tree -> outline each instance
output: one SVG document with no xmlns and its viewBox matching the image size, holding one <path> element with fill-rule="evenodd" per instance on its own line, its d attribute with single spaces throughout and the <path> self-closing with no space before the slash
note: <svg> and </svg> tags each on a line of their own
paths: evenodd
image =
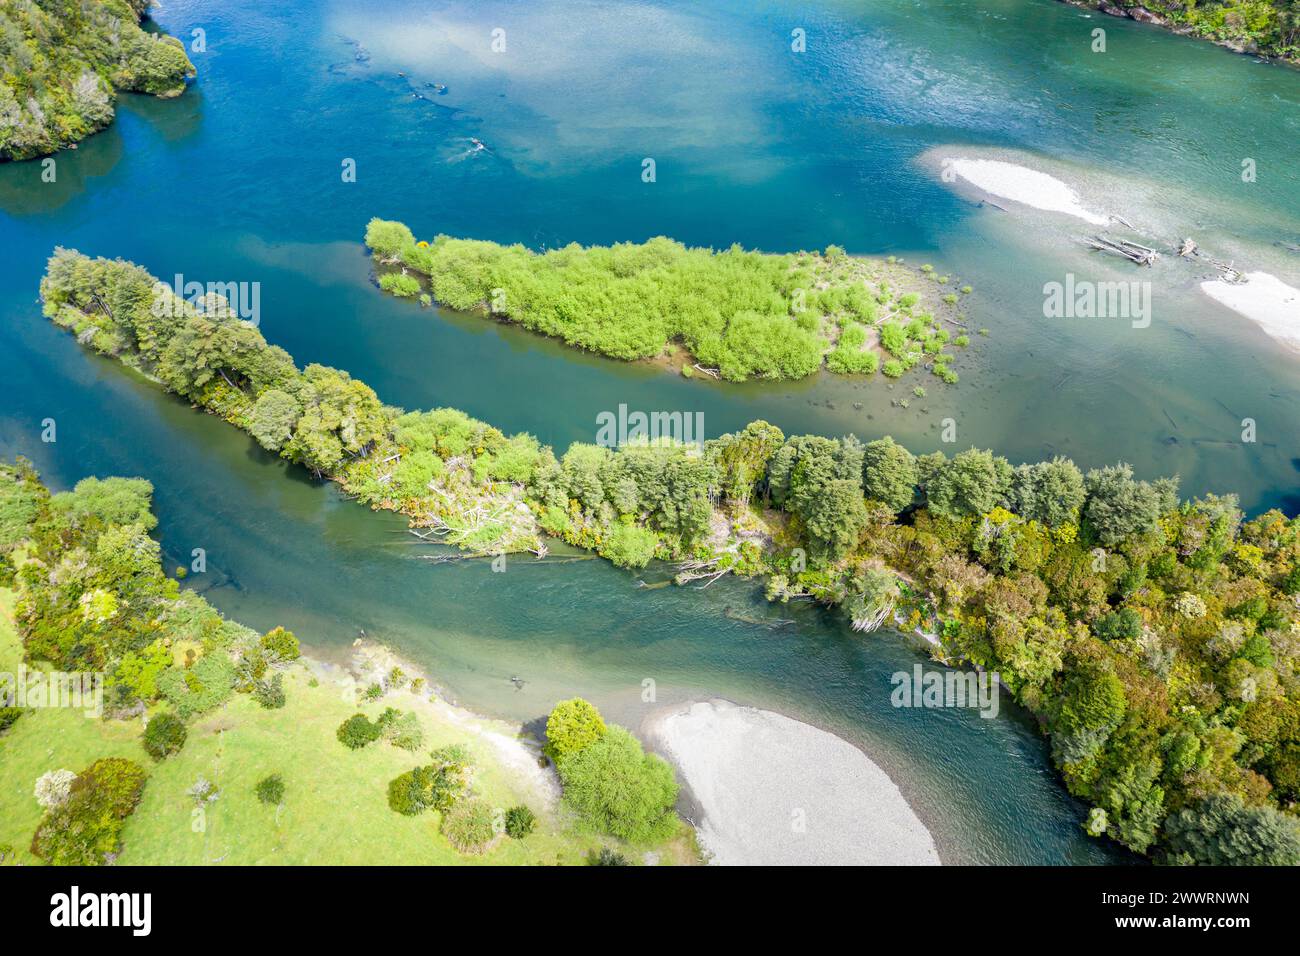
<svg viewBox="0 0 1300 956">
<path fill-rule="evenodd" d="M 1077 664 L 1067 672 L 1062 691 L 1060 714 L 1060 726 L 1066 733 L 1075 734 L 1115 727 L 1123 717 L 1127 704 L 1123 685 L 1113 673 L 1099 665 L 1089 664 Z"/>
<path fill-rule="evenodd" d="M 1075 520 L 1085 498 L 1083 475 L 1074 463 L 1066 458 L 1058 456 L 1049 461 L 1022 465 L 1015 470 L 1012 494 L 1013 510 L 1025 519 L 1037 521 L 1053 529 Z"/>
<path fill-rule="evenodd" d="M 263 447 L 271 451 L 280 451 L 292 435 L 302 411 L 297 399 L 287 392 L 273 388 L 265 391 L 259 396 L 250 413 L 248 430 Z"/>
<path fill-rule="evenodd" d="M 358 713 L 345 720 L 339 727 L 336 733 L 337 739 L 350 749 L 360 749 L 377 740 L 383 735 L 383 723 L 373 722 L 364 714 Z"/>
<path fill-rule="evenodd" d="M 928 509 L 935 514 L 947 517 L 959 517 L 985 514 L 1004 502 L 1010 487 L 1012 470 L 1005 458 L 995 457 L 990 451 L 973 448 L 958 454 L 941 466 L 925 484 Z"/>
<path fill-rule="evenodd" d="M 1168 862 L 1220 866 L 1300 866 L 1300 823 L 1269 806 L 1248 807 L 1238 794 L 1218 793 L 1172 815 L 1165 821 L 1164 830 Z"/>
<path fill-rule="evenodd" d="M 187 732 L 184 722 L 173 714 L 163 711 L 151 718 L 146 726 L 143 736 L 143 747 L 155 760 L 160 761 L 181 749 L 187 737 Z"/>
<path fill-rule="evenodd" d="M 365 243 L 372 251 L 376 258 L 392 258 L 408 245 L 413 244 L 415 240 L 411 230 L 402 223 L 372 218 L 367 225 L 365 236 Z"/>
<path fill-rule="evenodd" d="M 915 457 L 910 452 L 888 436 L 865 444 L 863 455 L 863 490 L 867 498 L 880 501 L 897 514 L 912 504 L 919 476 Z"/>
<path fill-rule="evenodd" d="M 742 432 L 725 434 L 706 443 L 706 452 L 719 467 L 721 488 L 725 497 L 736 502 L 747 503 L 756 484 L 765 478 L 768 461 L 785 440 L 781 429 L 764 421 L 752 421 Z"/>
<path fill-rule="evenodd" d="M 547 741 L 545 752 L 557 765 L 601 739 L 607 733 L 607 727 L 597 709 L 585 699 L 574 698 L 557 703 L 548 717 L 546 733 Z"/>
<path fill-rule="evenodd" d="M 1084 481 L 1088 497 L 1084 510 L 1084 517 L 1103 545 L 1113 546 L 1134 535 L 1144 534 L 1153 530 L 1161 514 L 1176 505 L 1176 479 L 1154 483 L 1133 480 L 1131 467 L 1124 463 L 1090 471 Z"/>
<path fill-rule="evenodd" d="M 666 838 L 676 829 L 677 821 L 673 809 L 678 790 L 672 769 L 658 756 L 644 753 L 639 742 L 624 728 L 612 725 L 599 739 L 558 763 L 565 799 L 587 827 L 634 843 Z"/>
<path fill-rule="evenodd" d="M 151 510 L 153 485 L 145 479 L 112 477 L 103 479 L 91 477 L 80 480 L 71 491 L 54 495 L 50 502 L 53 510 L 76 528 L 103 527 L 115 525 L 137 525 L 147 532 L 157 526 L 157 520 Z"/>
<path fill-rule="evenodd" d="M 268 805 L 277 806 L 283 802 L 285 787 L 282 777 L 278 774 L 272 774 L 259 781 L 255 787 L 255 792 L 259 801 Z"/>
<path fill-rule="evenodd" d="M 810 498 L 805 515 L 805 524 L 815 549 L 831 561 L 837 561 L 851 551 L 857 544 L 868 517 L 858 480 L 837 479 L 827 483 L 820 493 Z"/>
</svg>

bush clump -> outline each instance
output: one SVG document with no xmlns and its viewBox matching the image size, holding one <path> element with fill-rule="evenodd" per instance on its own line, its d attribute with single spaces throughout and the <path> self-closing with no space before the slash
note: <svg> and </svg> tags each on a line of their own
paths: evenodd
<svg viewBox="0 0 1300 956">
<path fill-rule="evenodd" d="M 183 721 L 173 714 L 164 711 L 151 718 L 145 728 L 143 735 L 143 746 L 147 753 L 158 762 L 181 749 L 187 737 L 187 730 Z"/>
</svg>

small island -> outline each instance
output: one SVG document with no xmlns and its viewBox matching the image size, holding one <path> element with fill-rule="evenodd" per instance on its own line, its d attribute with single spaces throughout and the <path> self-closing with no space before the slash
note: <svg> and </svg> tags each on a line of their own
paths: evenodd
<svg viewBox="0 0 1300 956">
<path fill-rule="evenodd" d="M 958 380 L 950 349 L 968 346 L 970 337 L 957 303 L 972 287 L 950 288 L 950 279 L 927 264 L 914 271 L 895 258 L 874 260 L 850 256 L 834 245 L 822 253 L 768 254 L 732 247 L 722 252 L 688 247 L 665 237 L 607 247 L 570 245 L 538 254 L 522 246 L 441 236 L 421 241 L 401 222 L 372 219 L 365 240 L 377 263 L 379 287 L 392 294 L 497 318 L 564 341 L 568 345 L 627 361 L 660 361 L 688 376 L 699 374 L 730 381 L 800 379 L 825 368 L 837 374 L 870 375 L 878 370 L 893 380 L 918 367 L 951 385 Z"/>
<path fill-rule="evenodd" d="M 64 4 L 6 3 L 0 6 L 0 160 L 24 160 L 45 156 L 71 146 L 110 124 L 114 116 L 114 101 L 118 92 L 136 92 L 167 98 L 181 95 L 195 70 L 179 39 L 140 28 L 151 0 L 90 0 Z"/>
</svg>

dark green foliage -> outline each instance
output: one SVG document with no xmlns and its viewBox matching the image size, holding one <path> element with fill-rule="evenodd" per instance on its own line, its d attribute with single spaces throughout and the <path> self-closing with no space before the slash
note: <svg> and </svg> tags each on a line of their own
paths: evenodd
<svg viewBox="0 0 1300 956">
<path fill-rule="evenodd" d="M 336 733 L 337 739 L 350 749 L 360 749 L 380 739 L 383 732 L 383 727 L 382 723 L 371 721 L 365 714 L 359 713 L 347 719 L 341 724 Z"/>
<path fill-rule="evenodd" d="M 1137 638 L 1141 632 L 1141 619 L 1137 612 L 1130 608 L 1123 608 L 1118 611 L 1107 614 L 1097 620 L 1092 626 L 1093 633 L 1099 638 L 1106 641 L 1127 640 L 1132 640 Z"/>
<path fill-rule="evenodd" d="M 127 818 L 139 803 L 147 775 L 142 767 L 125 758 L 107 758 L 96 761 L 73 781 L 68 801 L 47 812 L 34 835 L 31 850 L 35 856 L 53 865 L 95 866 L 111 862 L 121 850 L 121 832 Z"/>
<path fill-rule="evenodd" d="M 259 801 L 268 805 L 277 806 L 283 802 L 285 791 L 285 785 L 282 778 L 279 774 L 272 774 L 259 781 L 255 787 L 255 792 Z"/>
<path fill-rule="evenodd" d="M 467 793 L 470 762 L 468 752 L 461 746 L 439 748 L 431 754 L 431 762 L 428 766 L 417 767 L 393 779 L 388 786 L 388 802 L 391 809 L 405 815 L 417 815 L 428 809 L 446 812 Z"/>
<path fill-rule="evenodd" d="M 150 756 L 159 761 L 180 750 L 186 740 L 187 732 L 184 722 L 173 714 L 163 711 L 152 717 L 146 726 L 142 740 L 144 748 Z"/>
<path fill-rule="evenodd" d="M 22 708 L 9 706 L 0 706 L 0 734 L 2 734 L 14 725 L 21 716 L 23 712 Z"/>
<path fill-rule="evenodd" d="M 936 466 L 924 485 L 928 508 L 935 514 L 948 517 L 958 517 L 984 514 L 1004 503 L 1010 490 L 1012 470 L 1005 458 L 996 457 L 990 452 L 971 448 Z"/>
<path fill-rule="evenodd" d="M 523 839 L 533 832 L 537 822 L 535 814 L 526 805 L 519 805 L 509 809 L 505 815 L 505 831 L 510 838 L 518 840 Z"/>
<path fill-rule="evenodd" d="M 1176 504 L 1176 480 L 1151 483 L 1133 480 L 1131 467 L 1122 463 L 1118 465 L 1090 471 L 1085 481 L 1088 497 L 1084 515 L 1101 544 L 1112 546 L 1129 537 L 1147 533 L 1153 530 L 1160 515 Z"/>
<path fill-rule="evenodd" d="M 254 697 L 263 708 L 270 709 L 284 708 L 286 701 L 286 697 L 283 687 L 283 680 L 282 675 L 276 674 L 268 679 L 257 682 L 254 691 Z"/>
<path fill-rule="evenodd" d="M 867 498 L 880 501 L 896 513 L 901 512 L 912 503 L 919 478 L 916 460 L 912 453 L 888 437 L 866 443 L 863 456 L 863 490 Z"/>
<path fill-rule="evenodd" d="M 628 866 L 632 865 L 626 856 L 609 847 L 601 847 L 599 851 L 592 849 L 588 855 L 588 865 L 595 866 Z"/>
<path fill-rule="evenodd" d="M 1023 465 L 1015 469 L 1011 498 L 1015 511 L 1024 518 L 1038 521 L 1051 529 L 1075 521 L 1085 499 L 1084 477 L 1073 461 L 1059 456 L 1049 461 Z"/>
<path fill-rule="evenodd" d="M 1300 866 L 1300 822 L 1270 807 L 1250 807 L 1236 794 L 1216 794 L 1169 817 L 1164 828 L 1167 862 L 1220 866 Z"/>
</svg>

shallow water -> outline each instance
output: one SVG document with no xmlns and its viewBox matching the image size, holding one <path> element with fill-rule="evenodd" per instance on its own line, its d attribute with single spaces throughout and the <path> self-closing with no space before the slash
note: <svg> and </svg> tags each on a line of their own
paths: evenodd
<svg viewBox="0 0 1300 956">
<path fill-rule="evenodd" d="M 919 451 L 939 447 L 937 421 L 956 419 L 960 445 L 988 445 L 1018 461 L 1065 452 L 1087 467 L 1124 457 L 1146 475 L 1180 472 L 1187 492 L 1238 490 L 1248 508 L 1300 505 L 1294 489 L 1300 443 L 1297 362 L 1256 329 L 1195 291 L 1196 270 L 1174 261 L 1153 275 L 1155 320 L 1141 331 L 1117 321 L 1044 320 L 1041 285 L 1065 275 L 1131 277 L 1074 244 L 1078 223 L 980 206 L 937 180 L 935 157 L 980 154 L 1047 166 L 1094 202 L 1161 236 L 1195 235 L 1202 246 L 1300 284 L 1295 257 L 1271 243 L 1300 239 L 1300 190 L 1294 165 L 1300 73 L 1052 2 L 820 4 L 795 16 L 777 4 L 495 3 L 277 4 L 275 11 L 174 0 L 157 16 L 175 35 L 207 30 L 198 83 L 177 102 L 123 98 L 116 125 L 57 158 L 58 182 L 42 185 L 38 163 L 0 167 L 1 452 L 30 455 L 57 486 L 91 473 L 144 474 L 156 483 L 161 536 L 174 562 L 204 546 L 211 571 L 189 580 L 227 613 L 259 628 L 283 622 L 319 648 L 344 648 L 362 628 L 429 666 L 462 702 L 517 720 L 536 720 L 556 698 L 583 693 L 632 726 L 645 711 L 643 680 L 654 680 L 658 704 L 716 693 L 828 727 L 861 746 L 898 781 L 949 862 L 1096 862 L 1125 858 L 1082 836 L 1080 809 L 1059 786 L 1033 725 L 1009 706 L 992 722 L 969 712 L 899 711 L 888 706 L 889 675 L 922 658 L 894 636 L 852 637 L 837 616 L 808 608 L 768 608 L 753 584 L 723 580 L 706 590 L 637 588 L 637 578 L 594 561 L 539 565 L 514 559 L 502 575 L 477 562 L 431 566 L 395 516 L 371 514 L 261 452 L 247 438 L 84 351 L 40 317 L 35 285 L 55 244 L 136 260 L 162 277 L 261 282 L 262 331 L 298 358 L 346 367 L 389 401 L 411 407 L 447 404 L 559 445 L 593 436 L 597 412 L 618 407 L 704 412 L 710 435 L 763 416 L 790 432 L 894 434 Z M 600 359 L 473 316 L 443 315 L 379 295 L 358 240 L 370 215 L 406 219 L 423 237 L 443 232 L 544 246 L 670 235 L 689 243 L 785 250 L 840 244 L 855 253 L 900 254 L 976 287 L 966 303 L 972 326 L 991 330 L 954 364 L 963 381 L 953 390 L 922 378 L 930 397 L 892 408 L 912 387 L 825 377 L 797 384 L 729 386 Z M 1109 53 L 1089 53 L 1090 29 L 1106 28 Z M 1240 442 L 1241 418 L 1258 419 L 1259 443 Z M 1258 182 L 1240 183 L 1241 158 L 1256 159 Z M 57 419 L 58 443 L 40 443 L 40 422 Z M 808 51 L 790 53 L 789 32 L 804 27 Z M 357 183 L 340 181 L 342 159 L 356 159 Z M 737 619 L 758 615 L 795 623 L 768 628 Z M 488 47 L 495 26 L 506 28 L 506 54 Z M 640 182 L 644 157 L 656 158 L 657 182 Z M 469 136 L 486 140 L 491 151 L 470 155 Z"/>
</svg>

